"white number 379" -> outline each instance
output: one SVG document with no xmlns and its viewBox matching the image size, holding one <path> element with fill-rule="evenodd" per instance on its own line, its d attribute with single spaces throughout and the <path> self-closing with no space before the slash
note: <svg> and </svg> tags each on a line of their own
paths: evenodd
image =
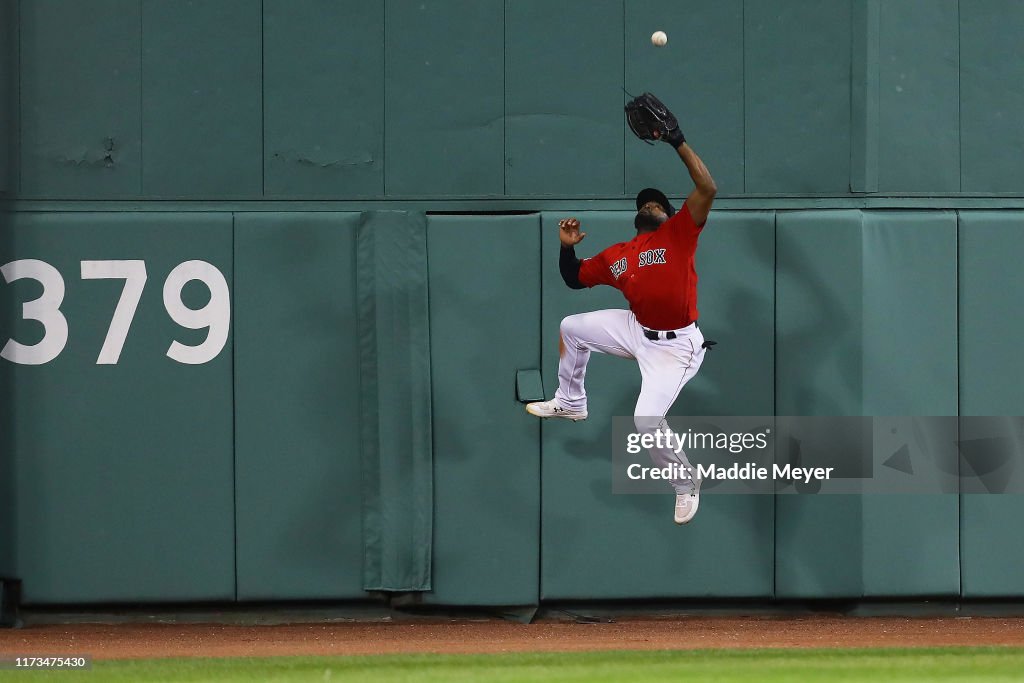
<svg viewBox="0 0 1024 683">
<path fill-rule="evenodd" d="M 165 355 L 183 364 L 203 364 L 215 358 L 225 346 L 230 330 L 230 292 L 223 274 L 212 264 L 198 259 L 179 264 L 171 271 L 163 285 L 163 302 L 169 317 L 181 326 L 191 329 L 209 328 L 207 338 L 199 345 L 189 346 L 173 340 Z M 65 293 L 65 281 L 55 267 L 41 260 L 22 259 L 0 266 L 0 273 L 7 284 L 23 278 L 35 279 L 43 286 L 43 292 L 39 298 L 22 304 L 22 319 L 38 321 L 44 327 L 43 339 L 28 346 L 10 338 L 0 351 L 0 357 L 17 364 L 42 365 L 55 359 L 67 345 L 69 333 L 67 320 L 60 309 Z M 96 361 L 97 364 L 117 364 L 147 280 L 145 261 L 139 260 L 82 260 L 81 265 L 81 279 L 123 279 L 124 286 Z M 210 291 L 210 301 L 200 309 L 187 308 L 181 297 L 183 287 L 192 280 L 201 281 Z"/>
</svg>

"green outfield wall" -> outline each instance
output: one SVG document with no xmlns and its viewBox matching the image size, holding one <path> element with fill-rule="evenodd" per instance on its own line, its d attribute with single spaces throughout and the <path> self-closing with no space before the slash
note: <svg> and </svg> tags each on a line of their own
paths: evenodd
<svg viewBox="0 0 1024 683">
<path fill-rule="evenodd" d="M 569 291 L 557 274 L 557 221 L 575 214 L 588 234 L 581 256 L 631 237 L 633 193 L 654 184 L 681 203 L 691 181 L 670 149 L 643 145 L 623 123 L 624 92 L 655 91 L 678 114 L 688 139 L 715 175 L 720 193 L 697 251 L 702 331 L 719 344 L 673 408 L 673 415 L 1002 416 L 1024 416 L 1020 256 L 1024 250 L 1023 5 L 1015 0 L 335 0 L 0 0 L 0 577 L 20 578 L 27 604 L 365 599 L 405 592 L 428 604 L 527 606 L 545 601 L 623 599 L 1024 598 L 1023 498 L 1014 494 L 707 495 L 693 524 L 678 529 L 671 521 L 672 496 L 612 494 L 611 417 L 632 414 L 640 379 L 635 363 L 597 355 L 589 369 L 590 417 L 585 423 L 541 422 L 525 413 L 521 401 L 554 394 L 561 317 L 626 303 L 613 289 Z M 913 463 L 923 477 L 957 465 L 924 456 Z M 649 44 L 654 30 L 668 32 L 666 48 Z"/>
</svg>

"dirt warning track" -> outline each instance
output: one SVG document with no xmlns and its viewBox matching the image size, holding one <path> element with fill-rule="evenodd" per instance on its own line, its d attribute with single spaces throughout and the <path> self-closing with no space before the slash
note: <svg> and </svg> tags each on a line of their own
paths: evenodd
<svg viewBox="0 0 1024 683">
<path fill-rule="evenodd" d="M 19 630 L 0 630 L 0 655 L 89 655 L 98 659 L 207 656 L 212 657 L 309 655 L 364 655 L 414 653 L 475 653 L 726 648 L 814 648 L 1024 645 L 1024 618 L 970 617 L 917 618 L 816 616 L 798 617 L 676 617 L 623 619 L 608 623 L 578 623 L 546 620 L 527 625 L 494 619 L 419 621 L 411 623 L 322 623 L 274 625 L 166 624 L 84 624 L 32 625 Z"/>
</svg>

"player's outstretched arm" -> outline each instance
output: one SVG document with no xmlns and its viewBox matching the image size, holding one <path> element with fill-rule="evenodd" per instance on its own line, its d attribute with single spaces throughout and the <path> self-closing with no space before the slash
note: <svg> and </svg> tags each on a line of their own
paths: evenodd
<svg viewBox="0 0 1024 683">
<path fill-rule="evenodd" d="M 686 204 L 693 219 L 698 226 L 704 225 L 718 189 L 710 173 L 699 157 L 687 144 L 676 117 L 663 103 L 650 93 L 645 93 L 630 102 L 626 107 L 627 121 L 638 137 L 646 140 L 650 139 L 663 141 L 675 149 L 687 168 L 696 187 L 686 199 Z"/>
<path fill-rule="evenodd" d="M 579 281 L 579 274 L 581 262 L 575 255 L 574 247 L 585 238 L 586 233 L 580 232 L 580 223 L 575 217 L 559 220 L 559 236 L 561 244 L 559 259 L 559 267 L 560 273 L 567 286 L 573 289 L 582 289 L 586 287 Z"/>
<path fill-rule="evenodd" d="M 695 185 L 695 189 L 690 193 L 686 200 L 686 204 L 696 225 L 702 226 L 706 221 L 717 192 L 717 187 L 710 173 L 700 158 L 684 140 L 675 150 L 686 166 Z"/>
</svg>

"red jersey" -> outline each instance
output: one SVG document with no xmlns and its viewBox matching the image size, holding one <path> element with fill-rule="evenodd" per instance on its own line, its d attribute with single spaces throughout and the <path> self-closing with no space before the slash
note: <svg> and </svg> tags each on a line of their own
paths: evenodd
<svg viewBox="0 0 1024 683">
<path fill-rule="evenodd" d="M 703 228 L 695 223 L 685 202 L 682 209 L 652 232 L 641 233 L 629 241 L 610 246 L 594 257 L 582 260 L 579 272 L 580 283 L 589 288 L 602 283 L 615 287 L 623 293 L 639 323 L 646 328 L 657 330 L 673 330 L 685 327 L 698 319 L 697 298 L 697 277 L 694 260 L 698 237 Z"/>
</svg>

